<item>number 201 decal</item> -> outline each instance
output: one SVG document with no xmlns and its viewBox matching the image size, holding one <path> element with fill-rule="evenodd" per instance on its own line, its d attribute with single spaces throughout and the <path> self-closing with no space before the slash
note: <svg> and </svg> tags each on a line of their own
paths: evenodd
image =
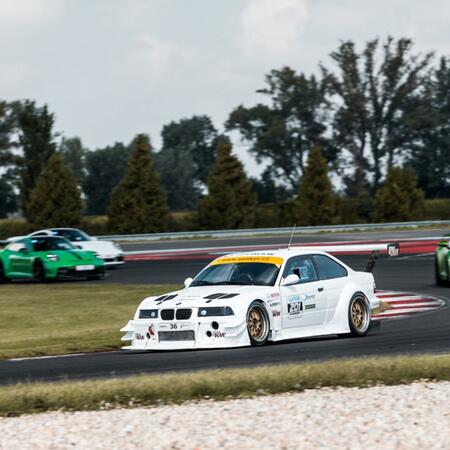
<svg viewBox="0 0 450 450">
<path fill-rule="evenodd" d="M 303 312 L 303 302 L 294 302 L 288 304 L 288 313 L 290 316 L 299 315 Z"/>
</svg>

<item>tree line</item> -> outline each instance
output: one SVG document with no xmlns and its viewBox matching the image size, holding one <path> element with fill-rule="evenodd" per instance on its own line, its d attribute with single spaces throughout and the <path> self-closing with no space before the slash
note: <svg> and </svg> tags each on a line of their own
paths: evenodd
<svg viewBox="0 0 450 450">
<path fill-rule="evenodd" d="M 115 232 L 142 232 L 163 231 L 170 228 L 169 211 L 192 211 L 193 227 L 206 229 L 250 227 L 270 223 L 274 225 L 315 225 L 339 222 L 387 221 L 419 219 L 423 216 L 424 198 L 450 198 L 450 58 L 416 52 L 410 39 L 389 37 L 383 41 L 372 39 L 359 51 L 352 41 L 341 42 L 331 55 L 328 65 L 321 64 L 317 75 L 304 74 L 287 67 L 271 71 L 265 78 L 265 86 L 258 90 L 264 101 L 252 106 L 239 105 L 231 111 L 221 133 L 207 115 L 194 116 L 164 125 L 161 133 L 162 143 L 158 151 L 153 150 L 148 135 L 137 135 L 130 144 L 118 143 L 95 150 L 85 149 L 81 139 L 58 136 L 54 131 L 54 113 L 30 100 L 13 102 L 0 101 L 0 218 L 20 210 L 30 223 L 41 226 L 80 224 L 82 214 L 108 215 L 110 229 Z M 230 132 L 239 135 L 257 162 L 266 167 L 258 178 L 248 178 L 241 163 L 231 149 Z"/>
</svg>

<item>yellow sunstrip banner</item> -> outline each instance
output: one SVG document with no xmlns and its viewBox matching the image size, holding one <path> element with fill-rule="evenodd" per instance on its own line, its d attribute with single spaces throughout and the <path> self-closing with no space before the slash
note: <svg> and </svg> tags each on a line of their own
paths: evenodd
<svg viewBox="0 0 450 450">
<path fill-rule="evenodd" d="M 225 264 L 240 263 L 266 263 L 280 266 L 283 262 L 283 258 L 279 257 L 271 256 L 254 256 L 250 255 L 248 256 L 237 256 L 223 257 L 216 260 L 211 263 L 211 265 Z"/>
</svg>

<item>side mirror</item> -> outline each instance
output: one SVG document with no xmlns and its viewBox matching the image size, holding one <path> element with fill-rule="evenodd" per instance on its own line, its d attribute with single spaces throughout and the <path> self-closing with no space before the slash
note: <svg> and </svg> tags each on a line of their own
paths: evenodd
<svg viewBox="0 0 450 450">
<path fill-rule="evenodd" d="M 21 245 L 17 250 L 18 252 L 23 253 L 28 253 L 28 249 L 25 245 Z"/>
<path fill-rule="evenodd" d="M 286 277 L 286 278 L 282 280 L 281 285 L 284 286 L 288 286 L 297 284 L 300 282 L 300 278 L 298 275 L 294 274 L 291 274 Z"/>
<path fill-rule="evenodd" d="M 191 277 L 189 277 L 185 279 L 184 284 L 185 288 L 188 288 L 191 284 L 193 280 Z"/>
<path fill-rule="evenodd" d="M 83 246 L 78 245 L 75 245 L 73 246 L 77 249 L 80 249 L 81 251 L 82 247 Z"/>
</svg>

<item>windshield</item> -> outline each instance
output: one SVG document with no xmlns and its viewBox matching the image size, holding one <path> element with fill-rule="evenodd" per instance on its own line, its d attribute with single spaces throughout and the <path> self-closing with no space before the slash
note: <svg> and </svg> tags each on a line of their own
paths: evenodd
<svg viewBox="0 0 450 450">
<path fill-rule="evenodd" d="M 191 284 L 191 286 L 220 285 L 247 285 L 270 286 L 274 285 L 278 275 L 279 269 L 276 264 L 266 263 L 232 263 L 228 264 L 221 264 L 209 266 L 198 275 Z"/>
<path fill-rule="evenodd" d="M 52 229 L 51 231 L 53 235 L 63 237 L 72 242 L 77 242 L 90 240 L 89 236 L 79 230 L 73 229 Z"/>
<path fill-rule="evenodd" d="M 75 249 L 73 245 L 65 239 L 57 237 L 42 237 L 40 238 L 32 238 L 31 242 L 34 251 L 40 251 L 69 250 L 73 250 Z"/>
</svg>

